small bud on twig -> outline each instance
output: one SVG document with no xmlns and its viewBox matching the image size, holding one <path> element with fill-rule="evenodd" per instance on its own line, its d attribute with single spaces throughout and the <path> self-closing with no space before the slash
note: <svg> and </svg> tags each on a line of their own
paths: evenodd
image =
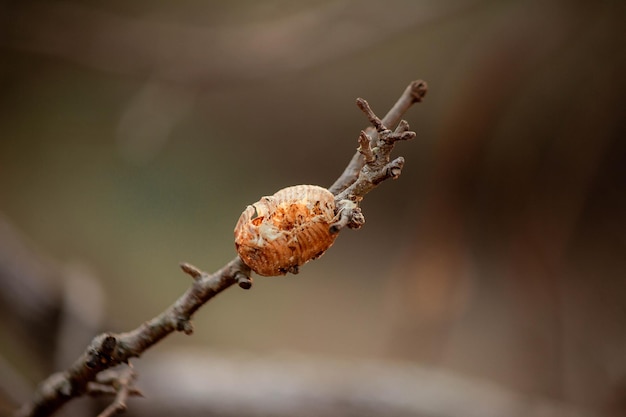
<svg viewBox="0 0 626 417">
<path fill-rule="evenodd" d="M 194 280 L 199 280 L 202 276 L 202 271 L 200 270 L 196 267 L 188 263 L 181 263 L 180 265 L 181 269 L 187 274 L 191 276 Z"/>
</svg>

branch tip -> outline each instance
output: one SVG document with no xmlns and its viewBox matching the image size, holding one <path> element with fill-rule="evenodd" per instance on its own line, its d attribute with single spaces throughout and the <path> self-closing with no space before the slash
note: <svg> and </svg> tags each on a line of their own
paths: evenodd
<svg viewBox="0 0 626 417">
<path fill-rule="evenodd" d="M 409 131 L 409 123 L 405 120 L 404 119 L 400 121 L 394 132 L 394 133 L 399 134 Z"/>
<path fill-rule="evenodd" d="M 426 82 L 422 80 L 417 80 L 412 82 L 409 86 L 413 102 L 421 102 L 426 94 L 428 90 L 428 86 Z"/>
<path fill-rule="evenodd" d="M 123 412 L 127 409 L 127 401 L 130 396 L 144 396 L 139 390 L 134 387 L 134 381 L 137 375 L 131 365 L 125 369 L 117 373 L 115 377 L 111 377 L 107 385 L 114 389 L 115 397 L 112 403 L 97 416 L 100 417 L 110 417 L 116 414 Z"/>
<path fill-rule="evenodd" d="M 386 128 L 381 119 L 377 117 L 366 100 L 362 98 L 358 98 L 356 101 L 357 105 L 361 111 L 365 114 L 370 122 L 376 129 L 379 132 L 386 130 Z"/>
<path fill-rule="evenodd" d="M 363 129 L 360 133 L 358 140 L 359 146 L 357 149 L 364 157 L 366 163 L 372 163 L 375 159 L 371 147 L 370 142 L 370 138 Z"/>
<path fill-rule="evenodd" d="M 188 263 L 184 262 L 179 264 L 182 271 L 191 276 L 194 280 L 198 280 L 202 278 L 203 272 L 196 267 Z"/>
<path fill-rule="evenodd" d="M 406 131 L 402 133 L 398 139 L 399 140 L 411 140 L 415 138 L 416 136 L 416 132 L 412 131 Z"/>
</svg>

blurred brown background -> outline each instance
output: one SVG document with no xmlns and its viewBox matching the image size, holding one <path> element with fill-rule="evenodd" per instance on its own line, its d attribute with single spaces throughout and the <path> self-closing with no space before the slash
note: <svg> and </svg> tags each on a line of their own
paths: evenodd
<svg viewBox="0 0 626 417">
<path fill-rule="evenodd" d="M 436 392 L 450 404 L 463 398 L 463 388 L 475 381 L 516 397 L 515 410 L 500 408 L 507 415 L 626 415 L 626 223 L 624 119 L 624 3 L 620 1 L 266 1 L 0 1 L 0 373 L 3 410 L 24 399 L 45 375 L 70 363 L 98 330 L 129 331 L 173 302 L 190 283 L 177 267 L 184 260 L 212 272 L 234 256 L 233 227 L 244 206 L 285 186 L 302 183 L 331 185 L 353 154 L 359 130 L 367 125 L 353 100 L 362 95 L 382 117 L 409 82 L 420 77 L 429 83 L 429 95 L 405 115 L 418 139 L 396 147 L 407 162 L 400 180 L 383 184 L 364 201 L 365 228 L 345 232 L 321 260 L 308 264 L 297 277 L 257 278 L 251 292 L 233 288 L 199 310 L 194 336 L 173 335 L 136 362 L 137 366 L 178 350 L 214 355 L 243 354 L 257 361 L 296 354 L 322 362 L 377 363 L 384 369 L 431 369 L 469 383 Z M 418 404 L 405 415 L 470 416 L 468 409 L 443 411 Z M 419 374 L 401 384 L 407 396 L 420 395 Z M 467 400 L 493 414 L 493 402 L 468 395 Z M 543 414 L 522 407 L 544 401 L 555 406 Z M 150 377 L 138 380 L 150 398 Z"/>
</svg>

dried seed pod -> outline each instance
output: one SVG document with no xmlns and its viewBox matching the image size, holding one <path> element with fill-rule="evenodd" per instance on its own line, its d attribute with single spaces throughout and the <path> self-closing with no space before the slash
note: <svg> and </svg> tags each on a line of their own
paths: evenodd
<svg viewBox="0 0 626 417">
<path fill-rule="evenodd" d="M 338 234 L 330 232 L 330 226 L 335 216 L 334 196 L 327 189 L 312 185 L 298 185 L 281 189 L 272 196 L 263 197 L 257 202 L 247 207 L 240 217 L 235 228 L 235 244 L 240 257 L 250 268 L 260 275 L 267 276 L 284 275 L 288 272 L 297 273 L 299 266 L 322 255 L 333 243 Z"/>
</svg>

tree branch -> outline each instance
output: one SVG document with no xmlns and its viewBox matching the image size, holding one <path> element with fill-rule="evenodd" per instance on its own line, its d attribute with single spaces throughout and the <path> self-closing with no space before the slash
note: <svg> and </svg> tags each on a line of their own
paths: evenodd
<svg viewBox="0 0 626 417">
<path fill-rule="evenodd" d="M 111 386 L 116 394 L 114 401 L 104 410 L 97 417 L 110 417 L 127 409 L 126 401 L 130 395 L 142 395 L 140 391 L 136 390 L 133 384 L 136 378 L 136 374 L 131 365 L 126 368 L 117 375 L 112 375 L 105 381 L 99 383 L 104 387 Z"/>
<path fill-rule="evenodd" d="M 99 372 L 129 361 L 133 357 L 138 357 L 146 350 L 174 331 L 181 331 L 190 335 L 193 331 L 190 320 L 192 315 L 204 304 L 216 295 L 237 282 L 236 275 L 241 274 L 249 276 L 251 270 L 237 257 L 211 276 L 187 264 L 181 266 L 183 270 L 194 277 L 193 283 L 177 301 L 159 315 L 131 331 L 119 334 L 107 333 L 96 336 L 84 352 L 69 369 L 53 374 L 41 383 L 32 402 L 26 404 L 14 415 L 19 416 L 49 416 L 71 399 L 87 393 L 88 383 L 94 381 Z"/>
<path fill-rule="evenodd" d="M 192 284 L 178 300 L 159 315 L 126 333 L 104 333 L 95 337 L 87 348 L 69 369 L 51 375 L 40 384 L 32 401 L 23 405 L 16 413 L 16 417 L 48 416 L 72 399 L 88 393 L 99 373 L 123 363 L 134 357 L 138 357 L 149 348 L 176 330 L 190 335 L 194 330 L 190 319 L 200 307 L 224 290 L 236 283 L 245 290 L 252 286 L 251 269 L 236 257 L 220 270 L 211 275 L 189 264 L 181 264 L 181 269 L 193 278 Z M 407 88 L 398 101 L 382 120 L 377 118 L 365 100 L 359 98 L 357 102 L 375 128 L 362 133 L 359 138 L 359 149 L 342 175 L 330 189 L 337 201 L 337 221 L 330 227 L 333 232 L 339 232 L 343 227 L 358 228 L 365 221 L 357 204 L 364 195 L 385 179 L 398 177 L 404 161 L 401 157 L 389 162 L 395 141 L 415 137 L 414 133 L 408 131 L 408 124 L 403 121 L 394 133 L 385 126 L 398 124 L 403 114 L 414 102 L 420 102 L 426 92 L 426 82 L 414 81 Z M 121 386 L 115 401 L 102 415 L 110 415 L 125 408 L 126 399 L 132 392 L 132 380 L 135 374 L 129 373 L 125 380 L 119 379 Z M 376 140 L 375 147 L 370 146 Z"/>
<path fill-rule="evenodd" d="M 109 370 L 103 371 L 97 376 L 96 381 L 87 383 L 87 395 L 94 397 L 105 395 L 114 395 L 119 396 L 121 388 L 127 390 L 127 396 L 138 396 L 143 397 L 143 393 L 132 384 L 136 378 L 136 374 L 133 367 L 129 365 L 129 366 L 121 370 Z"/>
<path fill-rule="evenodd" d="M 415 103 L 422 101 L 427 91 L 427 82 L 420 80 L 416 80 L 409 84 L 395 104 L 388 112 L 382 120 L 382 124 L 388 126 L 396 125 L 401 122 L 402 115 Z M 328 190 L 335 195 L 343 191 L 357 179 L 360 171 L 366 163 L 361 153 L 357 151 L 342 174 Z M 364 133 L 372 139 L 376 137 L 376 130 L 372 128 L 368 128 Z"/>
</svg>

